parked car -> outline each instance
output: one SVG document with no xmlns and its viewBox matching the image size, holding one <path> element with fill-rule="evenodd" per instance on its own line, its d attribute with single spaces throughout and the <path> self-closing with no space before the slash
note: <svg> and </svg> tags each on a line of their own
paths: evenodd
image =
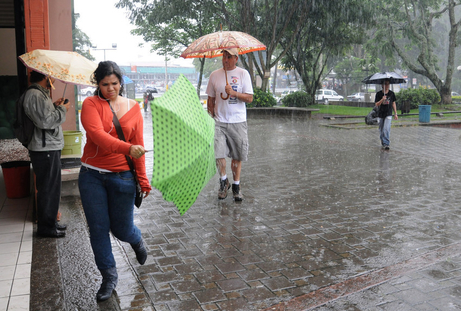
<svg viewBox="0 0 461 311">
<path fill-rule="evenodd" d="M 451 96 L 460 96 L 460 94 L 456 92 L 451 92 Z"/>
<path fill-rule="evenodd" d="M 363 102 L 365 99 L 365 93 L 364 93 L 358 92 L 360 93 L 357 93 L 347 96 L 347 99 L 350 101 L 354 101 Z"/>
<path fill-rule="evenodd" d="M 286 96 L 290 94 L 294 94 L 292 93 L 296 92 L 296 90 L 286 90 L 282 92 L 279 98 L 276 98 L 277 102 L 277 103 L 281 103 L 282 99 Z"/>
<path fill-rule="evenodd" d="M 293 90 L 286 90 L 281 93 L 281 98 L 283 98 L 288 95 L 291 94 L 292 94 L 297 91 Z"/>
<path fill-rule="evenodd" d="M 86 96 L 91 96 L 93 95 L 95 90 L 97 89 L 94 87 L 88 86 L 90 87 L 87 87 L 80 89 L 80 94 Z"/>
<path fill-rule="evenodd" d="M 329 101 L 341 101 L 345 98 L 344 97 L 336 93 L 336 91 L 328 89 L 320 89 L 316 91 L 315 98 L 316 101 L 322 101 L 325 103 L 323 104 L 328 104 Z"/>
<path fill-rule="evenodd" d="M 148 91 L 154 93 L 158 93 L 158 91 L 156 87 L 152 85 L 147 85 L 145 88 L 146 93 Z"/>
</svg>

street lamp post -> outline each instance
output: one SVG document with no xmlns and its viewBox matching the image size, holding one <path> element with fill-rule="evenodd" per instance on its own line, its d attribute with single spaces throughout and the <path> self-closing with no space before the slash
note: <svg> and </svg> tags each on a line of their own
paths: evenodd
<svg viewBox="0 0 461 311">
<path fill-rule="evenodd" d="M 117 43 L 112 43 L 112 48 L 97 48 L 97 46 L 95 45 L 93 46 L 93 50 L 103 50 L 104 52 L 104 61 L 106 61 L 106 50 L 116 50 L 117 48 Z"/>
</svg>

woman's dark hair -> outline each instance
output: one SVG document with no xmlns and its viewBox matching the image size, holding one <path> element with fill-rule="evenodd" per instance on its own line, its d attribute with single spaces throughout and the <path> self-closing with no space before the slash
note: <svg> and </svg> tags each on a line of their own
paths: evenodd
<svg viewBox="0 0 461 311">
<path fill-rule="evenodd" d="M 36 83 L 41 81 L 47 77 L 43 74 L 36 71 L 31 71 L 29 79 L 30 83 Z"/>
<path fill-rule="evenodd" d="M 100 62 L 97 68 L 94 72 L 91 78 L 92 83 L 97 85 L 97 89 L 95 90 L 94 95 L 98 95 L 99 93 L 99 82 L 104 79 L 104 78 L 113 74 L 117 77 L 121 85 L 119 93 L 119 95 L 122 95 L 124 89 L 123 80 L 123 74 L 121 70 L 117 64 L 115 62 L 111 61 L 102 61 L 104 62 Z"/>
</svg>

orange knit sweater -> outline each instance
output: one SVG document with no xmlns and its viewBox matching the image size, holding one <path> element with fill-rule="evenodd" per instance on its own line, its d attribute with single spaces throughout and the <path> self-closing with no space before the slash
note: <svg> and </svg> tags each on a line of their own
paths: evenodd
<svg viewBox="0 0 461 311">
<path fill-rule="evenodd" d="M 126 160 L 125 155 L 129 155 L 129 149 L 131 145 L 144 145 L 143 136 L 143 118 L 140 110 L 139 105 L 135 105 L 124 115 L 119 120 L 121 126 L 126 140 L 126 142 L 120 140 L 112 121 L 113 115 L 108 103 L 97 96 L 92 96 L 86 98 L 82 105 L 81 116 L 81 121 L 86 133 L 86 143 L 81 161 L 92 166 L 114 172 L 126 171 L 130 169 Z M 146 175 L 145 162 L 145 155 L 138 159 L 132 158 L 133 162 L 141 187 L 143 191 L 150 191 L 151 187 Z"/>
</svg>

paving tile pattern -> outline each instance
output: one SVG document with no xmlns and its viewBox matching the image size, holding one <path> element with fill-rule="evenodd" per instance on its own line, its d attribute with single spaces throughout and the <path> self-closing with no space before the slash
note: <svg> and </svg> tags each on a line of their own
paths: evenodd
<svg viewBox="0 0 461 311">
<path fill-rule="evenodd" d="M 255 310 L 264 309 L 370 271 L 393 265 L 460 241 L 460 211 L 458 207 L 461 197 L 459 190 L 461 134 L 459 130 L 416 126 L 392 129 L 390 152 L 381 151 L 376 127 L 348 130 L 323 127 L 324 121 L 273 117 L 269 116 L 249 119 L 250 154 L 242 169 L 242 189 L 245 200 L 236 204 L 230 196 L 221 202 L 217 200 L 218 181 L 216 176 L 205 188 L 192 208 L 183 216 L 156 191 L 145 200 L 135 216 L 149 250 L 149 257 L 145 266 L 132 266 L 147 292 L 155 310 Z M 461 287 L 459 279 L 461 260 L 456 257 L 423 270 L 404 275 L 378 286 L 333 301 L 317 308 L 321 310 L 438 310 L 460 305 Z M 122 245 L 130 257 L 129 246 Z"/>
<path fill-rule="evenodd" d="M 362 276 L 387 267 L 393 267 L 461 242 L 459 177 L 461 173 L 461 131 L 453 129 L 411 126 L 392 128 L 390 152 L 381 151 L 376 127 L 361 129 L 341 129 L 321 126 L 331 121 L 289 117 L 255 116 L 248 120 L 250 144 L 249 160 L 243 164 L 241 185 L 245 200 L 240 203 L 234 202 L 231 195 L 223 201 L 217 200 L 218 177 L 213 178 L 183 217 L 172 204 L 163 200 L 156 189 L 135 212 L 135 223 L 141 229 L 149 255 L 145 265 L 139 266 L 130 245 L 114 240 L 113 246 L 120 278 L 114 297 L 104 304 L 96 304 L 94 298 L 100 279 L 90 255 L 81 256 L 73 241 L 80 241 L 79 247 L 88 254 L 89 242 L 78 200 L 68 199 L 62 201 L 69 209 L 63 209 L 65 219 L 70 219 L 67 237 L 47 247 L 56 249 L 49 266 L 57 260 L 60 273 L 53 277 L 62 279 L 63 294 L 54 293 L 54 306 L 65 305 L 65 309 L 178 311 L 185 310 L 296 310 L 298 304 L 309 293 L 317 303 L 316 295 L 355 281 L 353 290 L 349 287 L 348 296 L 334 295 L 311 308 L 317 310 L 452 310 L 461 307 L 461 260 L 457 251 L 418 269 L 409 269 L 371 287 L 360 281 Z M 146 149 L 153 150 L 150 117 L 145 115 Z M 149 152 L 145 160 L 149 172 L 153 166 L 153 154 Z M 232 176 L 228 162 L 228 176 Z"/>
</svg>

